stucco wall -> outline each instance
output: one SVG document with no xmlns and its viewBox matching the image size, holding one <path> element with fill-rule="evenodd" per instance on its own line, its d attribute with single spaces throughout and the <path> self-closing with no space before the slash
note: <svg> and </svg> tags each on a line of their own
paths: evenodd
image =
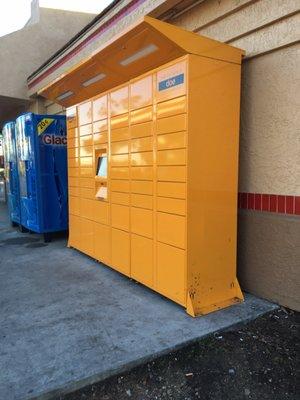
<svg viewBox="0 0 300 400">
<path fill-rule="evenodd" d="M 51 101 L 47 100 L 44 101 L 45 113 L 47 114 L 64 115 L 65 113 L 65 109 L 60 105 Z"/>
<path fill-rule="evenodd" d="M 282 305 L 300 311 L 299 282 L 300 238 L 300 226 L 298 217 L 288 216 L 284 218 L 277 214 L 269 213 L 265 213 L 249 212 L 241 210 L 239 214 L 239 227 L 238 276 L 241 286 L 249 290 L 254 294 L 269 299 Z"/>
<path fill-rule="evenodd" d="M 299 44 L 296 43 L 300 36 L 300 15 L 298 11 L 299 2 L 295 0 L 284 1 L 280 0 L 212 0 L 201 3 L 179 17 L 168 21 L 179 26 L 244 49 L 247 53 L 243 63 L 242 78 L 241 135 L 240 158 L 240 178 L 239 189 L 243 192 L 295 195 L 300 195 L 300 136 L 299 132 L 300 120 L 299 108 L 300 104 L 300 92 L 295 89 L 300 81 L 300 72 L 299 63 L 300 59 Z"/>
<path fill-rule="evenodd" d="M 292 195 L 300 195 L 300 92 L 295 89 L 300 82 L 299 54 L 300 46 L 294 45 L 273 52 L 257 58 L 246 60 L 243 64 L 241 122 L 240 151 L 240 192 L 269 193 Z"/>
<path fill-rule="evenodd" d="M 169 20 L 169 22 L 201 34 L 233 45 L 245 49 L 247 52 L 246 58 L 283 46 L 293 43 L 299 40 L 299 35 L 300 31 L 299 24 L 299 4 L 298 0 L 212 0 L 205 1 L 179 17 Z"/>
<path fill-rule="evenodd" d="M 299 2 L 292 0 L 283 1 L 279 0 L 212 0 L 201 3 L 177 18 L 168 21 L 193 31 L 244 49 L 247 53 L 242 66 L 242 83 L 239 192 L 300 196 L 300 93 L 298 89 L 300 80 L 300 54 L 299 49 L 300 25 Z M 238 273 L 243 289 L 295 309 L 300 310 L 299 282 L 300 278 L 300 216 L 289 216 L 285 214 L 240 210 L 239 215 L 238 256 Z"/>
<path fill-rule="evenodd" d="M 38 114 L 44 114 L 46 113 L 46 109 L 44 99 L 42 98 L 36 98 L 31 101 L 30 102 L 29 106 L 26 108 L 26 112 L 30 112 Z"/>
<path fill-rule="evenodd" d="M 59 10 L 40 8 L 40 18 L 38 23 L 29 25 L 20 30 L 0 38 L 0 52 L 1 56 L 0 71 L 0 96 L 5 96 L 22 99 L 28 99 L 27 77 L 38 67 L 44 62 L 55 52 L 61 48 L 61 47 L 95 16 L 93 14 L 89 14 Z"/>
</svg>

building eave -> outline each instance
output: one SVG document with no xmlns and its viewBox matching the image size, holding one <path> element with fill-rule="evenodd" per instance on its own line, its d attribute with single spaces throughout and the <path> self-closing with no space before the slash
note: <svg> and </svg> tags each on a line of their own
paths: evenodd
<svg viewBox="0 0 300 400">
<path fill-rule="evenodd" d="M 88 24 L 75 35 L 63 46 L 48 59 L 40 66 L 28 76 L 27 81 L 30 82 L 45 69 L 48 65 L 56 60 L 61 54 L 65 52 L 73 46 L 77 42 L 90 30 L 105 16 L 107 15 L 109 11 L 113 9 L 117 4 L 121 2 L 121 0 L 114 0 L 100 13 Z"/>
</svg>

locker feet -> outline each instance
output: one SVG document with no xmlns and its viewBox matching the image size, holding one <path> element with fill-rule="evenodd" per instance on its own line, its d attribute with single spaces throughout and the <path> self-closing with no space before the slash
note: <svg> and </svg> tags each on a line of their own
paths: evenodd
<svg viewBox="0 0 300 400">
<path fill-rule="evenodd" d="M 44 243 L 48 243 L 51 242 L 52 238 L 51 233 L 44 233 L 43 235 L 44 239 Z"/>
</svg>

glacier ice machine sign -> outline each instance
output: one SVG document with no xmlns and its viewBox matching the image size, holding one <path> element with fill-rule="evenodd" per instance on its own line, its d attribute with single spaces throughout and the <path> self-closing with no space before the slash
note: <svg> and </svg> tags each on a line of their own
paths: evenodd
<svg viewBox="0 0 300 400">
<path fill-rule="evenodd" d="M 65 136 L 59 136 L 52 134 L 46 134 L 42 135 L 42 140 L 43 144 L 48 145 L 52 145 L 59 146 L 61 145 L 66 146 L 67 144 L 67 137 Z"/>
</svg>

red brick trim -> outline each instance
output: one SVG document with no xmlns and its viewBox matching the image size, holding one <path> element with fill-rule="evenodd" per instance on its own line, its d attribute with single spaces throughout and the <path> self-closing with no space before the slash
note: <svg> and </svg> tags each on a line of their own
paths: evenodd
<svg viewBox="0 0 300 400">
<path fill-rule="evenodd" d="M 300 196 L 284 195 L 267 194 L 255 193 L 243 193 L 238 193 L 238 207 L 241 209 L 269 212 L 279 213 L 293 215 L 300 215 Z"/>
</svg>

